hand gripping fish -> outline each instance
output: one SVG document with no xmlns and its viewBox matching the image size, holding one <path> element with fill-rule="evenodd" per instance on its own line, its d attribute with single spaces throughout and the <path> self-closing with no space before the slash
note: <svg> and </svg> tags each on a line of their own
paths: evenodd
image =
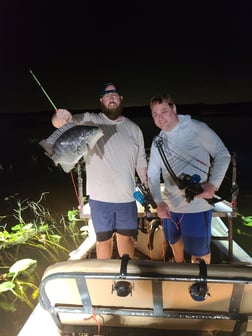
<svg viewBox="0 0 252 336">
<path fill-rule="evenodd" d="M 90 151 L 95 145 L 99 139 L 103 136 L 103 132 L 101 128 L 97 126 L 79 125 L 74 122 L 71 122 L 64 125 L 52 133 L 48 138 L 41 141 L 38 143 L 46 150 L 45 154 L 48 156 L 54 161 L 55 165 L 59 164 L 66 173 L 70 172 L 82 157 L 86 163 L 90 153 Z"/>
</svg>

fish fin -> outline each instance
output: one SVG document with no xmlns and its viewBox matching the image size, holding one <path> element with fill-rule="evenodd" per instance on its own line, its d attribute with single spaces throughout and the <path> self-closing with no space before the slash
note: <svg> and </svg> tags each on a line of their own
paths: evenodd
<svg viewBox="0 0 252 336">
<path fill-rule="evenodd" d="M 70 122 L 63 125 L 63 126 L 55 130 L 45 141 L 49 144 L 54 145 L 54 144 L 60 136 L 68 130 L 78 125 L 76 122 Z"/>
<path fill-rule="evenodd" d="M 74 163 L 67 164 L 69 163 L 59 163 L 59 164 L 62 168 L 64 172 L 68 173 L 75 167 L 76 163 L 72 164 Z"/>
<path fill-rule="evenodd" d="M 45 154 L 50 157 L 53 155 L 53 145 L 49 143 L 44 139 L 40 141 L 39 144 L 41 146 L 45 149 L 46 153 Z"/>
<path fill-rule="evenodd" d="M 89 147 L 88 150 L 84 153 L 82 157 L 85 163 L 85 164 L 90 162 L 91 154 L 91 150 Z"/>
<path fill-rule="evenodd" d="M 89 137 L 91 138 L 86 140 L 88 141 L 86 142 L 89 148 L 89 149 L 93 149 L 93 148 L 101 137 L 105 135 L 104 134 L 101 128 L 99 126 L 99 130 L 94 137 Z"/>
</svg>

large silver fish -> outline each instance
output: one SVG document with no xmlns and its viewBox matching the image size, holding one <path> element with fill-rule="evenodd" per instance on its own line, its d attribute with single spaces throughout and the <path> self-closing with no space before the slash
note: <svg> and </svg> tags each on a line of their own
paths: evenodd
<svg viewBox="0 0 252 336">
<path fill-rule="evenodd" d="M 64 125 L 60 128 L 53 132 L 48 138 L 41 141 L 39 143 L 46 151 L 45 155 L 49 156 L 54 162 L 56 166 L 59 164 L 66 173 L 70 172 L 82 157 L 86 163 L 87 162 L 90 151 L 95 145 L 99 139 L 103 136 L 103 132 L 101 128 L 97 126 L 79 125 L 74 122 L 71 122 Z"/>
</svg>

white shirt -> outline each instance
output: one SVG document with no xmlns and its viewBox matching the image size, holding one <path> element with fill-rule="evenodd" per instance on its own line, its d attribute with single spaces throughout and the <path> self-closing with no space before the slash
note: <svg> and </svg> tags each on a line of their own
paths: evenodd
<svg viewBox="0 0 252 336">
<path fill-rule="evenodd" d="M 176 175 L 186 174 L 191 175 L 197 174 L 200 178 L 200 183 L 207 181 L 212 184 L 218 189 L 222 182 L 230 162 L 230 154 L 220 138 L 208 125 L 203 122 L 192 119 L 190 115 L 178 115 L 179 121 L 175 128 L 170 131 L 160 131 L 159 135 L 162 139 L 165 156 Z M 163 200 L 167 202 L 171 211 L 177 212 L 192 213 L 205 211 L 212 208 L 206 200 L 195 198 L 192 202 L 187 202 L 184 196 L 184 190 L 180 190 L 166 168 L 162 160 L 154 139 L 152 143 L 149 162 L 148 171 L 149 186 L 155 201 L 159 203 Z M 164 181 L 164 191 L 161 195 L 160 186 L 160 175 L 161 173 Z M 213 166 L 211 166 L 210 158 L 213 158 Z M 210 177 L 208 175 L 210 168 Z"/>
<path fill-rule="evenodd" d="M 86 193 L 94 200 L 117 203 L 135 201 L 133 194 L 135 190 L 135 173 L 138 168 L 147 168 L 143 134 L 139 126 L 129 119 L 123 116 L 118 120 L 113 121 L 108 118 L 102 113 L 91 113 L 87 112 L 82 115 L 80 120 L 80 115 L 72 117 L 77 123 L 99 125 L 105 134 L 99 140 L 91 152 L 89 159 L 86 163 Z"/>
</svg>

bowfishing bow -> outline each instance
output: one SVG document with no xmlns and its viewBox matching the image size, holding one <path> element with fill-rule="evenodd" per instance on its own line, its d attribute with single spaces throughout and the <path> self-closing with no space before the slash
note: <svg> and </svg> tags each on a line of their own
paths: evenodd
<svg viewBox="0 0 252 336">
<path fill-rule="evenodd" d="M 164 164 L 169 173 L 173 179 L 180 190 L 184 190 L 185 192 L 185 197 L 187 202 L 191 202 L 194 198 L 197 195 L 202 193 L 203 192 L 203 188 L 201 184 L 199 183 L 200 181 L 200 176 L 196 174 L 191 175 L 183 173 L 178 176 L 176 175 L 169 162 L 165 154 L 163 147 L 163 140 L 161 136 L 158 136 L 154 141 L 155 144 L 158 149 L 159 153 Z M 205 199 L 206 201 L 212 205 L 213 205 L 218 202 L 222 201 L 222 199 L 220 198 L 214 197 L 210 199 Z"/>
</svg>

